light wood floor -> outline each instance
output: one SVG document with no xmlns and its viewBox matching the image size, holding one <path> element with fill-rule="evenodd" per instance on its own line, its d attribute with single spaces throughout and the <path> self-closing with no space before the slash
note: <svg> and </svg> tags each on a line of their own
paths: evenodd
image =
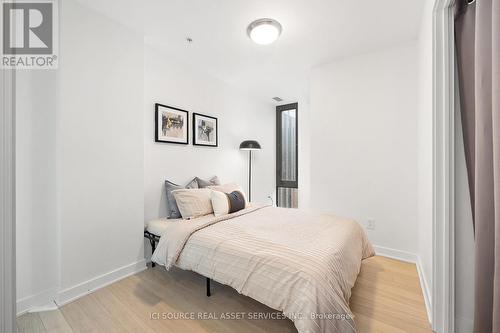
<svg viewBox="0 0 500 333">
<path fill-rule="evenodd" d="M 68 304 L 56 311 L 25 314 L 18 318 L 18 332 L 49 332 L 53 333 L 80 332 L 184 332 L 188 333 L 215 332 L 222 333 L 257 332 L 296 332 L 291 320 L 249 320 L 190 320 L 186 319 L 164 320 L 151 319 L 151 314 L 174 314 L 196 312 L 216 313 L 219 318 L 222 313 L 233 312 L 260 313 L 271 313 L 275 311 L 249 298 L 239 294 L 231 288 L 212 282 L 212 297 L 205 297 L 205 278 L 194 273 L 175 269 L 169 272 L 160 267 L 156 267 L 122 280 Z M 364 261 L 350 301 L 359 332 L 409 332 L 413 333 L 431 332 L 427 319 L 423 298 L 415 265 L 377 256 Z"/>
</svg>

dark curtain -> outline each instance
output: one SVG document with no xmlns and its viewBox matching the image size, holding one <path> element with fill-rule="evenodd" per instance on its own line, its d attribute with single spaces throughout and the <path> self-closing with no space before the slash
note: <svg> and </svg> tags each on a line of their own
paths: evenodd
<svg viewBox="0 0 500 333">
<path fill-rule="evenodd" d="M 477 0 L 469 4 L 467 0 L 459 0 L 456 9 L 455 27 L 458 61 L 461 111 L 462 117 L 465 150 L 474 220 L 475 242 L 475 304 L 474 333 L 500 332 L 500 0 Z"/>
</svg>

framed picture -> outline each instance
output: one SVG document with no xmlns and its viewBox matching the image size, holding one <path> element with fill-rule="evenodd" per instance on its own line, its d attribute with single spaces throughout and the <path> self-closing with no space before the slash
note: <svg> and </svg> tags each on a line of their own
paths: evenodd
<svg viewBox="0 0 500 333">
<path fill-rule="evenodd" d="M 188 144 L 189 136 L 188 126 L 189 112 L 184 110 L 180 109 L 157 103 L 155 105 L 155 141 L 158 142 L 174 143 L 179 144 Z"/>
<path fill-rule="evenodd" d="M 218 129 L 217 118 L 195 113 L 193 113 L 193 145 L 218 147 Z"/>
</svg>

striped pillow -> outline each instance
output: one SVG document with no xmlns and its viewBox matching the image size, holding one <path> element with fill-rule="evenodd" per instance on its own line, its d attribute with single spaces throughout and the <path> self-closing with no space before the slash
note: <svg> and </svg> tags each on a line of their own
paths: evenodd
<svg viewBox="0 0 500 333">
<path fill-rule="evenodd" d="M 172 192 L 174 196 L 178 207 L 183 219 L 190 219 L 210 214 L 213 212 L 211 201 L 211 190 L 207 189 L 179 189 Z"/>
</svg>

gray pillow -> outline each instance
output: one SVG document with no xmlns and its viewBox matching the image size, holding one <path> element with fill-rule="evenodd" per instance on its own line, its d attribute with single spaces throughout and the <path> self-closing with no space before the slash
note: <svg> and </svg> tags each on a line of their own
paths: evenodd
<svg viewBox="0 0 500 333">
<path fill-rule="evenodd" d="M 193 178 L 185 187 L 185 188 L 190 189 L 194 189 L 199 188 L 197 180 L 197 177 Z"/>
<path fill-rule="evenodd" d="M 208 180 L 204 180 L 197 177 L 195 178 L 197 182 L 198 186 L 198 188 L 205 188 L 209 186 L 220 185 L 220 181 L 217 176 L 213 176 L 212 178 Z"/>
<path fill-rule="evenodd" d="M 167 205 L 167 217 L 170 219 L 174 219 L 182 217 L 178 207 L 174 196 L 171 192 L 175 190 L 187 188 L 187 189 L 198 188 L 198 184 L 195 178 L 189 182 L 185 187 L 178 185 L 167 180 L 165 182 L 166 197 Z"/>
</svg>

